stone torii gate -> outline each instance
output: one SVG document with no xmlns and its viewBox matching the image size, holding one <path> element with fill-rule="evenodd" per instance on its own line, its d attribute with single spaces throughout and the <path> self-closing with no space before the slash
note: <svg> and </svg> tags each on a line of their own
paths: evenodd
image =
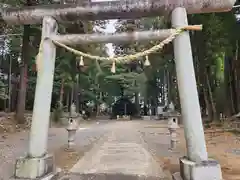
<svg viewBox="0 0 240 180">
<path fill-rule="evenodd" d="M 47 141 L 50 116 L 50 108 L 53 84 L 54 71 L 55 67 L 56 47 L 52 40 L 56 40 L 61 43 L 70 45 L 77 44 L 102 43 L 110 43 L 131 41 L 162 40 L 171 35 L 173 29 L 167 30 L 136 32 L 130 34 L 123 33 L 112 35 L 87 34 L 81 35 L 59 35 L 57 22 L 62 23 L 80 20 L 129 19 L 158 16 L 162 15 L 166 16 L 171 15 L 172 26 L 175 28 L 183 27 L 188 25 L 187 14 L 217 12 L 230 11 L 236 0 L 125 0 L 121 1 L 99 2 L 86 3 L 81 6 L 77 5 L 58 5 L 36 6 L 21 8 L 6 8 L 1 11 L 0 18 L 9 24 L 17 25 L 26 24 L 42 24 L 42 52 L 41 67 L 38 72 L 33 114 L 28 153 L 26 157 L 17 160 L 15 174 L 19 178 L 28 178 L 32 179 L 39 178 L 54 172 L 53 157 L 47 153 Z M 185 134 L 185 138 L 187 143 L 187 157 L 180 158 L 181 176 L 184 180 L 218 180 L 222 179 L 220 166 L 216 161 L 208 159 L 201 116 L 193 63 L 189 32 L 185 31 L 175 38 L 173 43 L 178 83 Z"/>
</svg>

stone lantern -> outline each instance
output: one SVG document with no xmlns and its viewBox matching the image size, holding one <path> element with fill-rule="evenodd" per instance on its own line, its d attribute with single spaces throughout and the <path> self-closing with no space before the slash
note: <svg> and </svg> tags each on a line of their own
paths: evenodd
<svg viewBox="0 0 240 180">
<path fill-rule="evenodd" d="M 70 117 L 74 117 L 74 118 L 78 116 L 77 112 L 76 111 L 76 106 L 73 102 L 70 108 Z"/>
<path fill-rule="evenodd" d="M 168 129 L 170 133 L 170 150 L 174 150 L 176 148 L 177 140 L 178 142 L 177 137 L 177 129 L 179 128 L 178 123 L 178 117 L 176 116 L 170 116 L 168 119 Z"/>
<path fill-rule="evenodd" d="M 71 117 L 68 119 L 68 125 L 66 129 L 68 132 L 68 148 L 70 149 L 74 147 L 75 143 L 74 140 L 75 142 L 76 131 L 77 133 L 78 128 L 78 124 L 76 120 L 77 119 L 75 119 Z"/>
</svg>

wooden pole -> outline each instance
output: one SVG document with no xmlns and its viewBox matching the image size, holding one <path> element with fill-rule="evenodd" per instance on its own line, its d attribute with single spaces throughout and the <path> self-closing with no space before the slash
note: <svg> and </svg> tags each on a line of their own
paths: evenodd
<svg viewBox="0 0 240 180">
<path fill-rule="evenodd" d="M 38 6 L 34 6 L 22 8 L 4 8 L 0 10 L 0 19 L 4 20 L 8 24 L 41 24 L 44 16 L 50 16 L 60 23 L 61 22 L 67 22 L 79 20 L 95 20 L 118 19 L 130 19 L 146 17 L 152 17 L 162 15 L 168 15 L 177 7 L 184 7 L 189 14 L 205 13 L 214 12 L 220 12 L 227 11 L 231 10 L 236 1 L 236 0 L 181 0 L 122 0 L 120 1 L 92 2 L 81 6 L 73 4 L 74 5 L 65 4 Z"/>
</svg>

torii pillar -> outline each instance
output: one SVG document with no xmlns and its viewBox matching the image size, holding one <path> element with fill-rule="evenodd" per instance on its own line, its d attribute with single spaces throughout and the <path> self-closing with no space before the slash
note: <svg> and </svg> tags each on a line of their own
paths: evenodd
<svg viewBox="0 0 240 180">
<path fill-rule="evenodd" d="M 204 132 L 202 122 L 199 100 L 195 76 L 191 46 L 189 32 L 186 31 L 177 36 L 173 43 L 177 77 L 181 106 L 185 136 L 187 147 L 187 157 L 180 158 L 180 172 L 182 180 L 222 180 L 222 175 L 220 166 L 217 161 L 213 160 L 209 160 L 206 147 Z M 185 8 L 179 7 L 172 11 L 172 27 L 177 28 L 183 27 L 188 25 L 187 13 Z M 179 179 L 176 173 L 173 177 L 176 179 Z"/>
<path fill-rule="evenodd" d="M 37 83 L 35 93 L 33 116 L 30 133 L 29 148 L 26 157 L 19 158 L 16 163 L 15 172 L 15 177 L 22 179 L 34 179 L 41 178 L 45 176 L 49 175 L 55 171 L 54 165 L 54 161 L 53 156 L 47 153 L 48 133 L 50 118 L 50 110 L 52 94 L 54 73 L 55 66 L 56 48 L 52 41 L 49 37 L 53 34 L 57 34 L 57 29 L 58 27 L 56 22 L 53 18 L 49 17 L 44 17 L 42 27 L 42 56 L 39 63 L 39 68 L 37 78 Z"/>
</svg>

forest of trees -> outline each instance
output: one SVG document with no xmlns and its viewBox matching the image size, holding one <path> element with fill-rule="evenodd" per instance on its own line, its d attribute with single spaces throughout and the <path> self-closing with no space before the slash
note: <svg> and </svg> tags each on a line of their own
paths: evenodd
<svg viewBox="0 0 240 180">
<path fill-rule="evenodd" d="M 81 109 L 86 103 L 90 101 L 94 102 L 97 107 L 103 102 L 109 105 L 113 103 L 116 97 L 127 96 L 134 99 L 138 108 L 139 106 L 139 92 L 144 98 L 144 102 L 154 107 L 166 100 L 163 94 L 168 93 L 168 102 L 172 101 L 176 105 L 176 109 L 180 109 L 174 61 L 172 44 L 168 44 L 162 51 L 149 55 L 151 66 L 146 67 L 143 65 L 144 59 L 139 59 L 130 63 L 124 64 L 117 64 L 116 73 L 114 74 L 110 71 L 112 64 L 108 62 L 101 62 L 88 59 L 84 59 L 84 66 L 79 66 L 79 58 L 61 48 L 57 48 L 57 54 L 52 104 L 53 110 L 60 101 L 64 106 L 69 107 L 70 102 L 74 101 L 77 106 L 77 110 Z M 229 117 L 240 112 L 240 53 L 239 49 L 240 43 L 240 26 L 238 22 L 238 12 L 236 8 L 231 11 L 223 13 L 200 14 L 196 15 L 189 15 L 189 24 L 203 24 L 203 32 L 191 32 L 191 40 L 199 97 L 203 115 L 208 115 L 209 121 L 218 120 L 221 113 Z M 0 95 L 1 100 L 0 105 L 0 109 L 8 111 L 16 111 L 16 116 L 19 123 L 24 123 L 24 114 L 25 110 L 32 110 L 33 105 L 37 71 L 36 71 L 35 58 L 37 54 L 41 37 L 41 25 L 10 26 L 0 21 L 0 64 L 1 68 Z M 171 26 L 169 19 L 162 17 L 148 18 L 136 20 L 119 20 L 116 24 L 116 32 L 170 28 Z M 59 28 L 61 33 L 92 33 L 94 32 L 103 33 L 97 29 L 105 29 L 107 21 L 85 22 L 80 22 L 64 25 L 61 24 Z M 129 54 L 141 51 L 159 43 L 155 41 L 150 42 L 122 44 L 114 44 L 116 55 Z M 54 3 L 54 2 L 43 0 L 5 0 L 0 6 L 30 6 L 40 4 Z M 81 51 L 100 56 L 107 56 L 106 46 L 103 44 L 94 44 L 76 47 Z M 159 99 L 160 95 L 162 100 L 160 103 Z M 94 28 L 97 26 L 102 28 Z"/>
</svg>

